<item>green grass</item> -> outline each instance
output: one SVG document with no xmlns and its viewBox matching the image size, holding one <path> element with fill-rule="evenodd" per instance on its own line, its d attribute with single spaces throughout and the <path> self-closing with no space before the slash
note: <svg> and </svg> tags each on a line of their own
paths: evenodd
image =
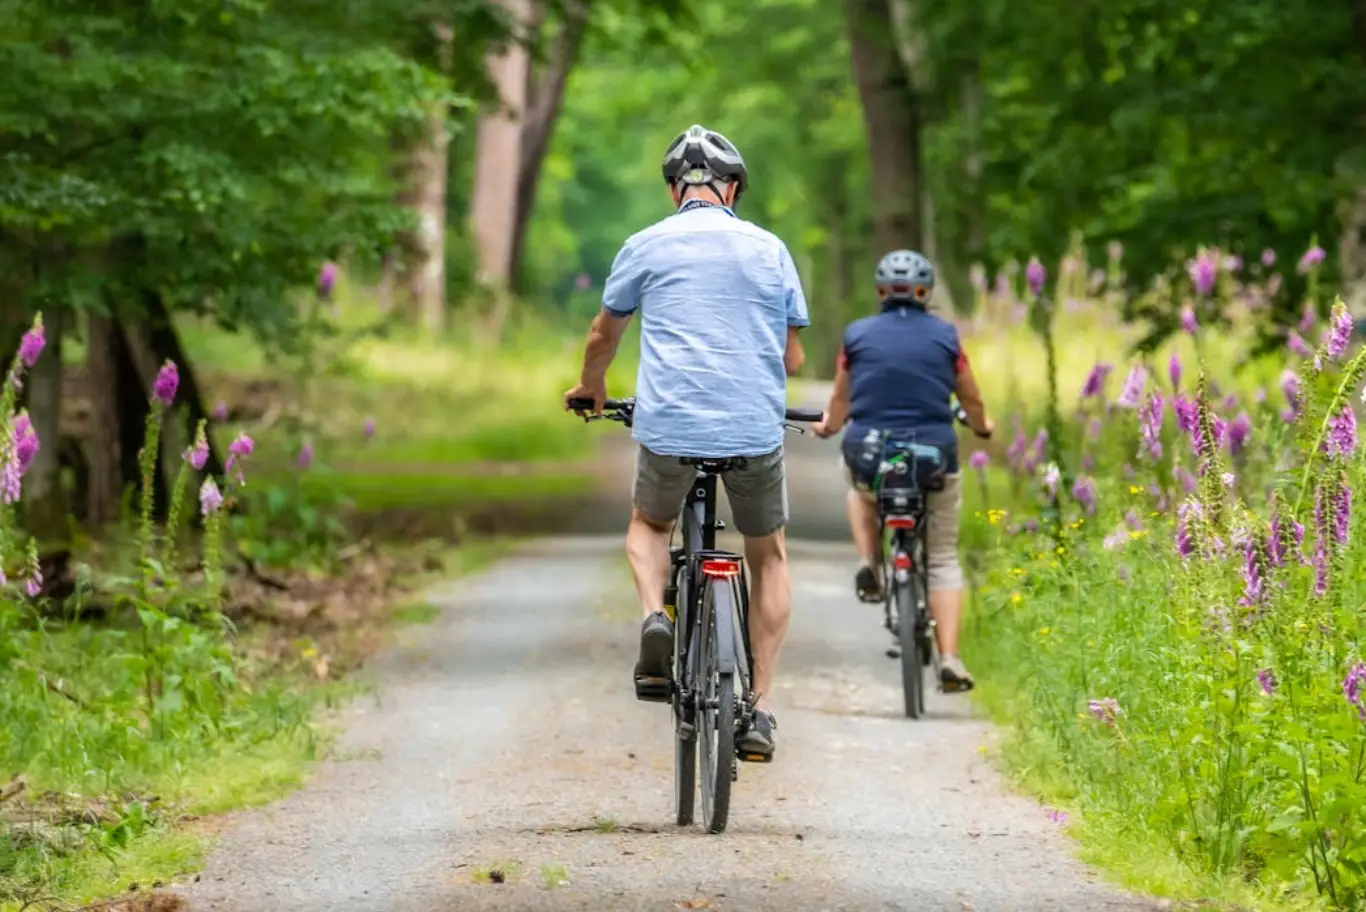
<svg viewBox="0 0 1366 912">
<path fill-rule="evenodd" d="M 8 738 L 0 744 L 0 770 L 24 772 L 32 795 L 48 790 L 75 796 L 131 795 L 138 802 L 154 798 L 150 825 L 136 828 L 127 844 L 98 850 L 110 827 L 72 833 L 70 846 L 30 846 L 15 855 L 0 836 L 0 897 L 7 882 L 38 884 L 42 893 L 69 903 L 85 903 L 125 891 L 131 883 L 147 887 L 198 869 L 213 841 L 203 828 L 185 820 L 268 803 L 304 784 L 317 761 L 328 754 L 335 733 L 321 713 L 345 702 L 364 686 L 360 677 L 318 684 L 308 675 L 305 660 L 269 666 L 250 660 L 243 666 L 251 691 L 238 694 L 220 719 L 222 728 L 193 727 L 155 739 L 139 728 L 135 706 L 139 684 L 126 664 L 136 647 L 119 628 L 82 624 L 27 635 L 20 649 L 24 661 L 0 696 Z M 508 539 L 495 539 L 448 551 L 427 576 L 445 579 L 477 571 L 514 544 Z M 437 611 L 419 599 L 394 611 L 387 622 L 395 626 L 434 621 Z M 62 682 L 63 689 L 83 701 L 81 707 L 41 690 L 38 675 Z M 239 643 L 244 654 L 251 654 L 264 628 L 253 628 Z M 14 912 L 23 904 L 0 899 L 0 911 Z"/>
</svg>

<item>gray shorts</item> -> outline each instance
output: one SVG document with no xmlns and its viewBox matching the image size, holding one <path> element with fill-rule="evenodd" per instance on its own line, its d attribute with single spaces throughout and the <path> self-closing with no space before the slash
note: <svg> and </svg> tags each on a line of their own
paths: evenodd
<svg viewBox="0 0 1366 912">
<path fill-rule="evenodd" d="M 788 521 L 788 506 L 783 451 L 781 447 L 772 452 L 758 457 L 747 457 L 747 466 L 723 473 L 721 477 L 729 501 L 736 530 L 749 539 L 763 537 L 782 529 Z M 677 518 L 697 471 L 696 467 L 680 463 L 679 458 L 657 454 L 642 446 L 638 448 L 632 498 L 634 508 L 649 521 L 663 525 L 670 523 Z"/>
</svg>

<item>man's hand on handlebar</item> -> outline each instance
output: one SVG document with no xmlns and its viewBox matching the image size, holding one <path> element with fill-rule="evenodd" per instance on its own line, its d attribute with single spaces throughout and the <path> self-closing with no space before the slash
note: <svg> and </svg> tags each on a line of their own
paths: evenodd
<svg viewBox="0 0 1366 912">
<path fill-rule="evenodd" d="M 974 434 L 979 437 L 985 439 L 991 438 L 994 432 L 995 426 L 995 421 L 988 416 L 985 420 L 985 427 L 982 429 L 973 429 Z"/>
<path fill-rule="evenodd" d="M 574 407 L 573 400 L 589 400 L 594 404 L 591 414 L 601 416 L 607 398 L 606 383 L 602 382 L 595 384 L 587 384 L 581 383 L 566 392 L 564 396 L 564 407 L 566 411 L 573 411 L 581 417 L 588 417 L 589 412 L 583 409 Z"/>
</svg>

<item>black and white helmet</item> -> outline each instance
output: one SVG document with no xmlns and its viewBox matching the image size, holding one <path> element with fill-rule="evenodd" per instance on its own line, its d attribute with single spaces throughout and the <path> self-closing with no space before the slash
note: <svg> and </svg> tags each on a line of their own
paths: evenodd
<svg viewBox="0 0 1366 912">
<path fill-rule="evenodd" d="M 928 302 L 933 292 L 935 281 L 934 269 L 928 258 L 917 252 L 903 249 L 890 252 L 881 259 L 876 267 L 875 280 L 878 287 L 888 287 L 890 298 L 909 298 L 923 305 Z"/>
<path fill-rule="evenodd" d="M 733 181 L 737 183 L 735 201 L 737 202 L 748 186 L 747 168 L 739 150 L 721 134 L 699 125 L 693 125 L 676 137 L 670 144 L 663 161 L 662 170 L 665 181 L 671 185 L 680 181 L 690 185 L 711 185 L 714 191 L 716 181 Z"/>
</svg>

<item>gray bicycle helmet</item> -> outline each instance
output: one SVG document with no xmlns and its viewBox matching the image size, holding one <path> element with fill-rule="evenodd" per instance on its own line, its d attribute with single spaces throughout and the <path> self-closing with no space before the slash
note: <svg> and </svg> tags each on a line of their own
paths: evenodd
<svg viewBox="0 0 1366 912">
<path fill-rule="evenodd" d="M 699 125 L 693 125 L 676 137 L 670 144 L 662 165 L 663 178 L 671 186 L 681 181 L 689 185 L 707 185 L 720 196 L 719 181 L 734 181 L 737 185 L 735 199 L 737 203 L 749 184 L 746 166 L 739 150 L 721 134 Z"/>
<path fill-rule="evenodd" d="M 889 288 L 889 299 L 910 299 L 922 305 L 928 303 L 935 285 L 934 269 L 928 258 L 917 252 L 903 249 L 890 252 L 881 259 L 876 267 L 875 278 L 877 286 Z"/>
</svg>

